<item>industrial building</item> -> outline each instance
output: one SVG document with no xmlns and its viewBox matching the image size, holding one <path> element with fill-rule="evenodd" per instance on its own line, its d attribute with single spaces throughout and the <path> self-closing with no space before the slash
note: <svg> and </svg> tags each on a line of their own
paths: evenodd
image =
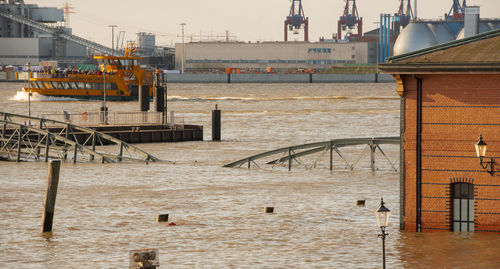
<svg viewBox="0 0 500 269">
<path fill-rule="evenodd" d="M 143 58 L 139 60 L 140 64 L 151 66 L 158 67 L 162 69 L 174 69 L 174 48 L 161 46 L 156 46 L 156 37 L 153 33 L 138 32 L 137 35 L 136 43 L 138 50 L 137 55 Z"/>
<path fill-rule="evenodd" d="M 269 67 L 280 69 L 312 68 L 323 69 L 339 64 L 362 64 L 375 63 L 376 55 L 376 42 L 346 42 L 342 43 L 326 42 L 263 42 L 255 43 L 233 42 L 193 42 L 184 44 L 185 50 L 183 57 L 183 44 L 177 42 L 175 50 L 176 69 L 180 69 L 181 61 L 185 56 L 185 70 L 205 70 L 205 71 L 217 69 L 232 68 L 264 70 Z"/>
<path fill-rule="evenodd" d="M 426 49 L 389 58 L 388 63 L 379 65 L 379 69 L 384 73 L 393 74 L 397 82 L 397 91 L 401 97 L 402 106 L 401 115 L 402 166 L 400 175 L 401 201 L 401 228 L 410 231 L 465 231 L 500 232 L 500 172 L 498 168 L 498 160 L 500 156 L 500 94 L 500 29 L 435 46 Z"/>
<path fill-rule="evenodd" d="M 14 66 L 30 64 L 34 66 L 44 61 L 51 61 L 61 67 L 75 66 L 86 63 L 91 64 L 96 64 L 93 58 L 93 54 L 122 55 L 125 31 L 120 31 L 117 38 L 117 45 L 110 48 L 74 35 L 71 28 L 66 27 L 68 19 L 66 10 L 52 7 L 42 7 L 32 4 L 25 4 L 23 0 L 0 0 L 0 66 Z M 137 40 L 139 53 L 143 58 L 140 63 L 165 68 L 173 68 L 173 48 L 155 46 L 155 35 L 146 33 L 137 33 Z M 69 8 L 67 4 L 65 9 Z"/>
<path fill-rule="evenodd" d="M 85 46 L 60 37 L 64 35 L 71 35 L 72 30 L 63 26 L 64 18 L 64 10 L 50 7 L 42 7 L 32 4 L 26 4 L 21 0 L 0 0 L 0 65 L 23 65 L 29 62 L 34 65 L 44 60 L 57 60 L 63 62 L 80 63 L 84 62 L 87 56 L 87 50 Z M 43 31 L 41 27 L 47 28 L 60 34 L 58 35 L 51 34 L 46 31 Z"/>
</svg>

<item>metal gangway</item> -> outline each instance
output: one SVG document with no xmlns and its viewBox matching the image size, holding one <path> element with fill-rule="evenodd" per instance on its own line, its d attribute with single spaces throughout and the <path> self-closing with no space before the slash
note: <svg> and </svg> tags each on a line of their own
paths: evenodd
<svg viewBox="0 0 500 269">
<path fill-rule="evenodd" d="M 64 122 L 10 113 L 0 112 L 0 160 L 13 160 L 17 161 L 42 160 L 46 162 L 50 159 L 72 159 L 73 163 L 87 161 L 92 161 L 97 160 L 103 163 L 113 163 L 127 160 L 132 161 L 139 161 L 152 162 L 159 161 L 159 159 L 144 151 L 119 139 L 103 133 L 87 128 Z M 99 145 L 99 151 L 96 149 Z"/>
<path fill-rule="evenodd" d="M 318 142 L 286 147 L 269 151 L 251 156 L 225 165 L 223 167 L 241 167 L 246 164 L 247 168 L 256 167 L 261 167 L 257 161 L 262 161 L 266 164 L 275 166 L 278 165 L 287 166 L 290 172 L 294 163 L 303 166 L 307 169 L 315 168 L 325 153 L 329 152 L 329 170 L 333 171 L 334 152 L 340 159 L 344 163 L 346 168 L 353 170 L 358 164 L 361 159 L 368 153 L 370 154 L 370 166 L 372 171 L 376 171 L 375 160 L 375 153 L 378 151 L 390 165 L 391 170 L 398 171 L 397 165 L 397 161 L 391 161 L 385 152 L 382 150 L 381 145 L 400 145 L 400 137 L 377 137 L 373 138 L 363 138 L 335 139 L 322 142 Z M 359 146 L 366 145 L 361 151 L 357 159 L 349 161 L 340 150 L 343 148 Z M 305 156 L 314 154 L 320 152 L 320 156 L 313 161 L 311 165 L 300 159 Z"/>
<path fill-rule="evenodd" d="M 38 30 L 52 35 L 55 37 L 59 37 L 66 40 L 79 44 L 91 49 L 101 52 L 108 55 L 115 56 L 121 56 L 121 52 L 117 52 L 110 48 L 89 40 L 67 33 L 62 28 L 58 27 L 52 27 L 47 25 L 25 17 L 20 15 L 9 12 L 8 11 L 0 10 L 0 16 L 4 17 L 10 20 L 29 26 Z"/>
</svg>

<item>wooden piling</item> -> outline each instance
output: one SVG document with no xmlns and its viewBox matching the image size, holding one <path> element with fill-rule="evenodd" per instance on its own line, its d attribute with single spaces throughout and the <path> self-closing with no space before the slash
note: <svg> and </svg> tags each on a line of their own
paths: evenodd
<svg viewBox="0 0 500 269">
<path fill-rule="evenodd" d="M 375 154 L 376 146 L 375 146 L 372 144 L 370 144 L 370 164 L 372 172 L 375 171 Z"/>
<path fill-rule="evenodd" d="M 156 220 L 158 222 L 168 222 L 169 214 L 159 214 L 161 215 L 157 215 Z"/>
<path fill-rule="evenodd" d="M 51 160 L 49 163 L 49 169 L 48 174 L 46 196 L 45 194 L 44 210 L 42 218 L 42 233 L 50 232 L 52 231 L 54 211 L 58 185 L 60 169 L 61 161 L 59 160 Z"/>
<path fill-rule="evenodd" d="M 365 206 L 365 200 L 357 200 L 356 203 L 357 206 Z"/>
<path fill-rule="evenodd" d="M 329 167 L 330 171 L 333 171 L 333 142 L 334 141 L 330 140 L 329 151 L 330 155 L 329 162 Z"/>
</svg>

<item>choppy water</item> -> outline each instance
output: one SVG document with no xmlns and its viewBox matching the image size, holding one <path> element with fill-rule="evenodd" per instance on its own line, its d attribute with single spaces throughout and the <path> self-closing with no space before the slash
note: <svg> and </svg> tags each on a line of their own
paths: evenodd
<svg viewBox="0 0 500 269">
<path fill-rule="evenodd" d="M 399 135 L 399 100 L 392 84 L 174 84 L 169 86 L 169 108 L 188 123 L 205 125 L 205 140 L 210 139 L 210 112 L 217 103 L 222 110 L 222 142 L 193 142 L 169 144 L 144 144 L 139 146 L 156 156 L 176 163 L 79 164 L 63 163 L 56 205 L 53 238 L 47 239 L 39 235 L 48 164 L 0 162 L 0 252 L 2 268 L 126 268 L 128 264 L 128 250 L 144 248 L 159 248 L 161 268 L 379 268 L 381 251 L 374 214 L 382 195 L 392 213 L 387 242 L 387 268 L 500 268 L 500 236 L 495 234 L 413 233 L 402 232 L 398 230 L 399 200 L 398 174 L 385 169 L 372 173 L 367 162 L 363 162 L 352 172 L 343 170 L 338 162 L 333 174 L 324 168 L 308 170 L 302 167 L 293 170 L 264 168 L 251 170 L 222 168 L 223 164 L 260 152 L 280 147 L 335 138 L 388 136 Z M 94 101 L 61 100 L 34 96 L 31 113 L 96 111 L 101 103 Z M 16 92 L 23 84 L 0 84 L 0 110 L 16 113 L 27 113 L 27 100 Z M 136 111 L 138 104 L 131 102 L 109 102 L 110 111 Z M 155 223 L 156 214 L 169 213 L 171 221 L 183 223 L 182 227 Z M 358 199 L 366 199 L 366 207 L 358 207 L 353 204 Z M 264 214 L 265 206 L 275 206 L 275 214 Z M 397 148 L 387 151 L 393 158 L 397 157 Z"/>
</svg>

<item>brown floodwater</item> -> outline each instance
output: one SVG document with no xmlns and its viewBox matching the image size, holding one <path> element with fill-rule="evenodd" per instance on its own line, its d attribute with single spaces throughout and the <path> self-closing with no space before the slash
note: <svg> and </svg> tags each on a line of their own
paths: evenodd
<svg viewBox="0 0 500 269">
<path fill-rule="evenodd" d="M 48 164 L 41 162 L 0 162 L 0 244 L 1 268 L 127 268 L 129 250 L 145 248 L 159 248 L 161 268 L 380 268 L 381 248 L 374 212 L 378 207 L 381 195 L 391 213 L 387 242 L 387 268 L 500 268 L 500 235 L 483 233 L 412 233 L 399 231 L 399 176 L 377 156 L 378 171 L 372 172 L 367 158 L 363 157 L 354 171 L 350 171 L 336 158 L 333 174 L 328 170 L 327 157 L 321 155 L 304 158 L 304 162 L 319 162 L 316 170 L 298 166 L 289 173 L 286 168 L 265 166 L 258 168 L 222 168 L 224 164 L 261 152 L 281 147 L 340 138 L 390 136 L 399 136 L 399 99 L 392 83 L 338 84 L 169 84 L 169 108 L 187 123 L 204 125 L 204 141 L 179 143 L 143 144 L 137 146 L 162 159 L 176 162 L 100 164 L 63 162 L 54 219 L 54 231 L 51 239 L 41 236 L 40 231 Z M 31 104 L 32 114 L 92 111 L 98 111 L 100 102 L 34 96 Z M 28 114 L 27 96 L 17 93 L 23 83 L 0 83 L 0 111 Z M 211 112 L 217 103 L 222 111 L 222 142 L 210 142 Z M 134 102 L 108 102 L 110 111 L 136 111 L 139 105 Z M 154 222 L 157 214 L 170 213 L 170 220 L 185 225 L 171 226 Z M 398 160 L 398 148 L 394 146 L 383 147 L 391 160 Z M 346 157 L 352 161 L 360 155 L 360 150 L 346 149 Z M 265 214 L 265 206 L 275 206 L 274 214 Z M 355 200 L 366 200 L 366 207 L 355 206 Z"/>
</svg>

